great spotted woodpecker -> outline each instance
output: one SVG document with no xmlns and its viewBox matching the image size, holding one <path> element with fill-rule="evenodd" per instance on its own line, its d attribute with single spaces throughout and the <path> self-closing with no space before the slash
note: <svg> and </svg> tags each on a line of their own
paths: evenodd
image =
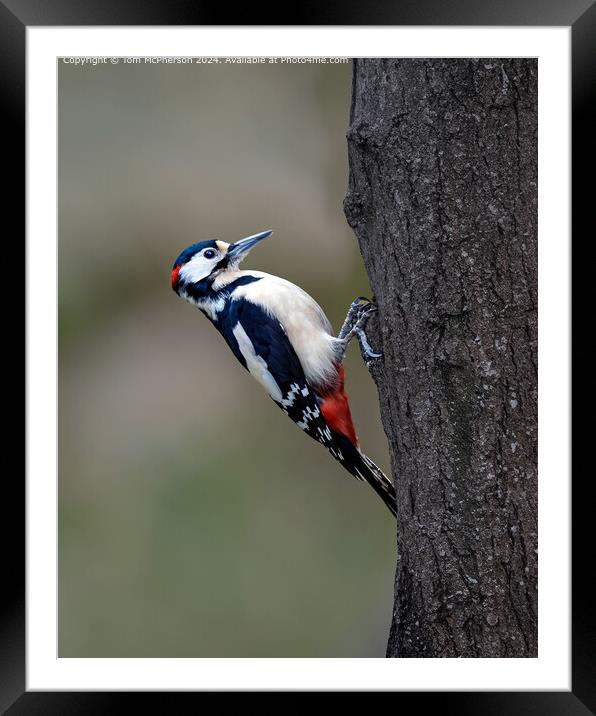
<svg viewBox="0 0 596 716">
<path fill-rule="evenodd" d="M 367 360 L 381 357 L 371 351 L 363 327 L 376 307 L 366 299 L 358 298 L 352 304 L 339 335 L 334 337 L 330 322 L 319 305 L 304 290 L 286 280 L 260 271 L 239 270 L 239 265 L 253 247 L 273 232 L 265 231 L 230 244 L 217 240 L 204 241 L 191 245 L 180 254 L 174 263 L 171 276 L 173 290 L 203 312 L 222 335 L 238 360 L 264 388 L 276 404 L 307 434 L 324 445 L 335 459 L 353 476 L 370 484 L 392 513 L 396 514 L 395 486 L 372 461 L 360 451 L 344 386 L 343 357 L 352 337 L 357 336 Z"/>
</svg>

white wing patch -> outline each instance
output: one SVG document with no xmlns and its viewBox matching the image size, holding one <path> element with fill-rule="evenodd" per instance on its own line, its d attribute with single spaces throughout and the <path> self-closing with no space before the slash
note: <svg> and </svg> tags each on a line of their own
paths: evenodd
<svg viewBox="0 0 596 716">
<path fill-rule="evenodd" d="M 300 391 L 299 385 L 295 383 L 290 386 L 290 389 L 286 397 L 281 400 L 281 403 L 284 408 L 292 407 L 298 394 Z"/>
<path fill-rule="evenodd" d="M 309 427 L 309 422 L 319 417 L 320 413 L 319 408 L 315 405 L 314 409 L 308 406 L 303 410 L 302 416 L 303 420 L 296 422 L 297 426 L 306 431 Z"/>
<path fill-rule="evenodd" d="M 256 354 L 254 347 L 249 337 L 239 321 L 233 329 L 233 334 L 235 337 L 242 355 L 251 374 L 265 389 L 272 399 L 278 402 L 282 401 L 283 395 L 281 389 L 268 369 L 268 365 L 264 359 Z"/>
</svg>

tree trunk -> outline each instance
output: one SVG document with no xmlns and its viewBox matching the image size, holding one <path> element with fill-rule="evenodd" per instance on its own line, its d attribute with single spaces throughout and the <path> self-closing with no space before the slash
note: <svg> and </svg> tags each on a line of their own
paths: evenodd
<svg viewBox="0 0 596 716">
<path fill-rule="evenodd" d="M 371 369 L 377 385 L 398 496 L 397 542 L 398 550 L 393 617 L 387 652 L 392 657 L 537 657 L 537 62 L 533 59 L 365 59 L 354 61 L 353 92 L 348 140 L 350 175 L 344 213 L 357 235 L 379 312 L 369 325 L 371 345 L 384 353 Z"/>
</svg>

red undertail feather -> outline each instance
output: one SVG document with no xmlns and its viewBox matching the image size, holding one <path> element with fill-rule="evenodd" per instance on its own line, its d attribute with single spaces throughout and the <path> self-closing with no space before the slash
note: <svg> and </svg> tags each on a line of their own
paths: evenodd
<svg viewBox="0 0 596 716">
<path fill-rule="evenodd" d="M 332 430 L 346 436 L 355 447 L 359 448 L 359 443 L 352 420 L 347 394 L 344 389 L 344 380 L 345 374 L 343 366 L 341 364 L 338 368 L 338 384 L 333 390 L 322 394 L 321 411 L 327 423 Z"/>
</svg>

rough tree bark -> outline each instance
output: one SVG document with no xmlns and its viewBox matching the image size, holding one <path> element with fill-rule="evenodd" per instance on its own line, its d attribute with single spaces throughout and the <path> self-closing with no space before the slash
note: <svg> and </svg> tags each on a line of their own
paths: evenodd
<svg viewBox="0 0 596 716">
<path fill-rule="evenodd" d="M 397 540 L 398 544 L 394 612 L 387 653 L 390 657 L 529 657 L 537 655 L 537 62 L 532 59 L 367 59 L 354 61 L 353 93 L 348 141 L 350 173 L 344 213 L 357 235 L 380 313 L 369 325 L 372 347 L 382 349 L 384 357 L 373 366 L 398 495 Z"/>
</svg>

